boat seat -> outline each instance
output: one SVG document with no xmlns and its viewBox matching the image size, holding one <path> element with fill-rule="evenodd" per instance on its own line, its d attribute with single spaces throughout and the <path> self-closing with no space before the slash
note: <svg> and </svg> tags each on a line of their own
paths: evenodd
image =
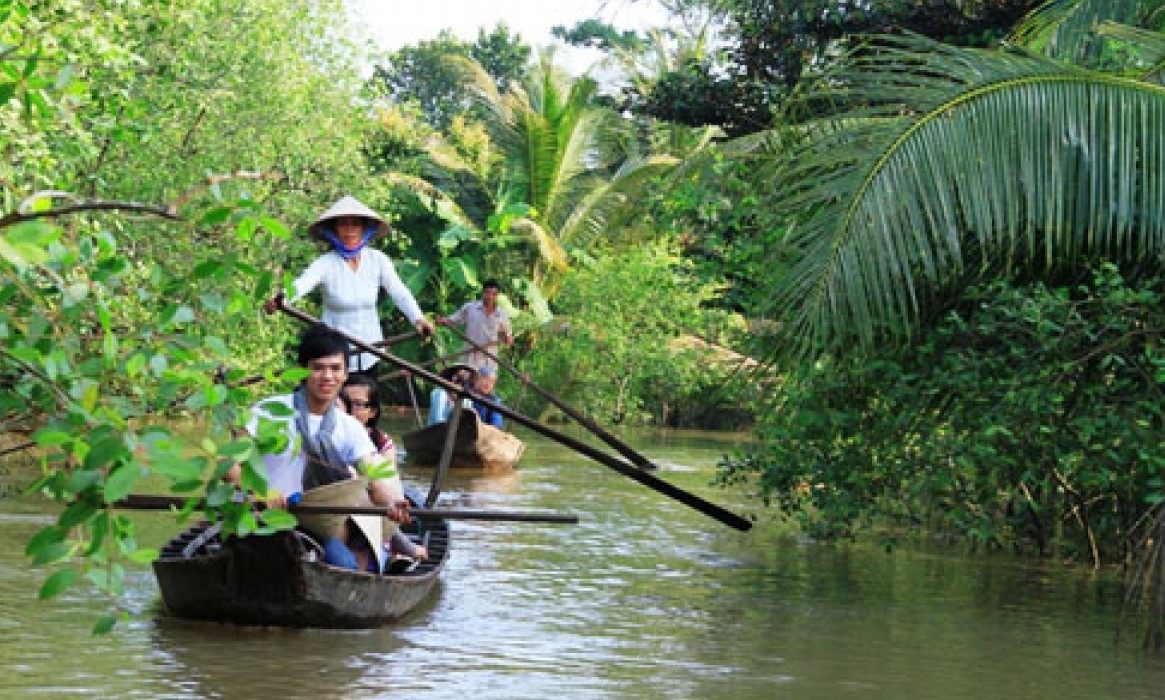
<svg viewBox="0 0 1165 700">
<path fill-rule="evenodd" d="M 182 558 L 191 558 L 204 546 L 210 551 L 212 541 L 216 541 L 222 529 L 222 523 L 220 522 L 206 527 L 195 537 L 182 548 L 181 553 Z"/>
<path fill-rule="evenodd" d="M 314 537 L 302 530 L 297 528 L 294 532 L 307 551 L 305 557 L 312 561 L 324 561 L 324 549 L 322 544 Z"/>
</svg>

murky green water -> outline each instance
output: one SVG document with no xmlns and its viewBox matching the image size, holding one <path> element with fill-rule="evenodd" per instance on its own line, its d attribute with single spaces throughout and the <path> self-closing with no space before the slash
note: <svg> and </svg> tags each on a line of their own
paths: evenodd
<svg viewBox="0 0 1165 700">
<path fill-rule="evenodd" d="M 48 605 L 34 601 L 42 573 L 24 568 L 23 542 L 51 519 L 43 503 L 0 499 L 0 694 L 1 698 L 455 698 L 538 698 L 912 699 L 1005 698 L 1072 700 L 1160 698 L 1165 696 L 1165 661 L 1142 655 L 1134 641 L 1114 641 L 1120 591 L 1114 580 L 1046 563 L 1004 558 L 968 558 L 955 553 L 819 545 L 783 540 L 771 526 L 739 534 L 558 446 L 533 439 L 518 473 L 496 477 L 455 476 L 442 505 L 576 512 L 584 519 L 579 527 L 457 522 L 452 559 L 431 602 L 401 624 L 379 630 L 354 632 L 257 630 L 176 622 L 158 615 L 155 583 L 147 567 L 132 575 L 130 602 L 142 614 L 110 637 L 92 638 L 87 632 L 103 603 L 81 591 Z M 714 436 L 670 435 L 665 439 L 641 437 L 638 444 L 663 467 L 661 477 L 730 507 L 738 499 L 705 486 L 726 443 Z M 157 544 L 171 531 L 164 515 L 141 515 L 143 538 Z M 413 479 L 427 485 L 429 472 Z"/>
</svg>

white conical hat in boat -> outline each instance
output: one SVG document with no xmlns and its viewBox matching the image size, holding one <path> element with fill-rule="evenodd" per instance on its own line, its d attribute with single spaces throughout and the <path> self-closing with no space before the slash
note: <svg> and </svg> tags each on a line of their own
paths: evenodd
<svg viewBox="0 0 1165 700">
<path fill-rule="evenodd" d="M 380 569 L 383 570 L 385 552 L 381 545 L 385 538 L 385 525 L 382 516 L 364 515 L 336 515 L 302 514 L 297 516 L 302 527 L 319 539 L 324 540 L 339 535 L 344 522 L 350 519 L 363 535 L 372 552 L 376 556 Z M 353 478 L 310 489 L 302 493 L 301 505 L 348 506 L 373 506 L 367 491 L 367 485 L 362 478 Z"/>
<path fill-rule="evenodd" d="M 388 233 L 388 224 L 373 210 L 352 196 L 344 196 L 322 214 L 310 225 L 308 231 L 312 237 L 323 240 L 323 227 L 331 220 L 346 216 L 360 216 L 378 225 L 374 237 L 378 237 Z"/>
</svg>

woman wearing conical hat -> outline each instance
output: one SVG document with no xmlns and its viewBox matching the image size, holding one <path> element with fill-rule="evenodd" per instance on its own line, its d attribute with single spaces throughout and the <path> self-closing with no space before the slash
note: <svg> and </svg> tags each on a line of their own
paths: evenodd
<svg viewBox="0 0 1165 700">
<path fill-rule="evenodd" d="M 388 227 L 385 221 L 371 209 L 353 197 L 345 196 L 317 218 L 308 231 L 313 237 L 330 245 L 331 250 L 317 258 L 294 282 L 293 302 L 320 286 L 322 292 L 323 312 L 321 321 L 371 344 L 384 339 L 377 311 L 378 291 L 383 288 L 401 311 L 424 337 L 434 333 L 433 325 L 427 320 L 409 289 L 403 283 L 387 254 L 366 245 L 372 240 L 387 233 Z M 367 372 L 374 368 L 377 358 L 369 353 L 358 353 L 350 357 L 348 370 Z M 275 311 L 275 301 L 267 302 L 267 311 Z"/>
</svg>

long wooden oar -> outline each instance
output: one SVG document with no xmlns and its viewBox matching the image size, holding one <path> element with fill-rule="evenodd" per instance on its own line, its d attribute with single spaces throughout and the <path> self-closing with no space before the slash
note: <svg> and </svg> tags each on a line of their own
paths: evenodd
<svg viewBox="0 0 1165 700">
<path fill-rule="evenodd" d="M 604 442 L 629 459 L 637 466 L 644 469 L 655 469 L 658 467 L 643 455 L 614 436 L 590 419 L 535 383 L 527 380 L 517 369 L 488 350 L 474 342 L 461 330 L 452 326 L 447 326 L 467 343 L 516 377 L 523 378 L 522 388 L 529 385 L 531 389 L 583 426 Z"/>
<path fill-rule="evenodd" d="M 0 456 L 2 456 L 33 447 L 37 444 L 35 441 L 28 441 L 23 443 L 0 450 Z"/>
<path fill-rule="evenodd" d="M 741 531 L 748 531 L 753 524 L 743 517 L 656 477 L 652 474 L 540 423 L 503 405 L 490 400 L 476 391 L 459 386 L 430 371 L 393 355 L 339 330 L 331 328 L 349 343 L 399 367 L 410 370 L 416 375 L 440 386 L 453 395 L 460 393 L 490 406 L 510 419 L 601 463 L 608 467 L 727 525 Z M 322 324 L 319 320 L 300 310 L 287 306 L 281 296 L 278 300 L 278 308 L 285 313 L 307 324 Z"/>
<path fill-rule="evenodd" d="M 557 524 L 578 524 L 580 518 L 574 514 L 546 513 L 496 510 L 479 510 L 444 508 L 410 508 L 408 512 L 414 518 L 424 520 L 448 519 L 455 520 L 506 521 Z M 189 499 L 185 497 L 161 495 L 140 494 L 130 496 L 110 504 L 115 507 L 133 510 L 165 510 L 184 507 Z M 291 514 L 387 515 L 388 509 L 374 506 L 312 505 L 299 504 L 285 508 Z"/>
</svg>

